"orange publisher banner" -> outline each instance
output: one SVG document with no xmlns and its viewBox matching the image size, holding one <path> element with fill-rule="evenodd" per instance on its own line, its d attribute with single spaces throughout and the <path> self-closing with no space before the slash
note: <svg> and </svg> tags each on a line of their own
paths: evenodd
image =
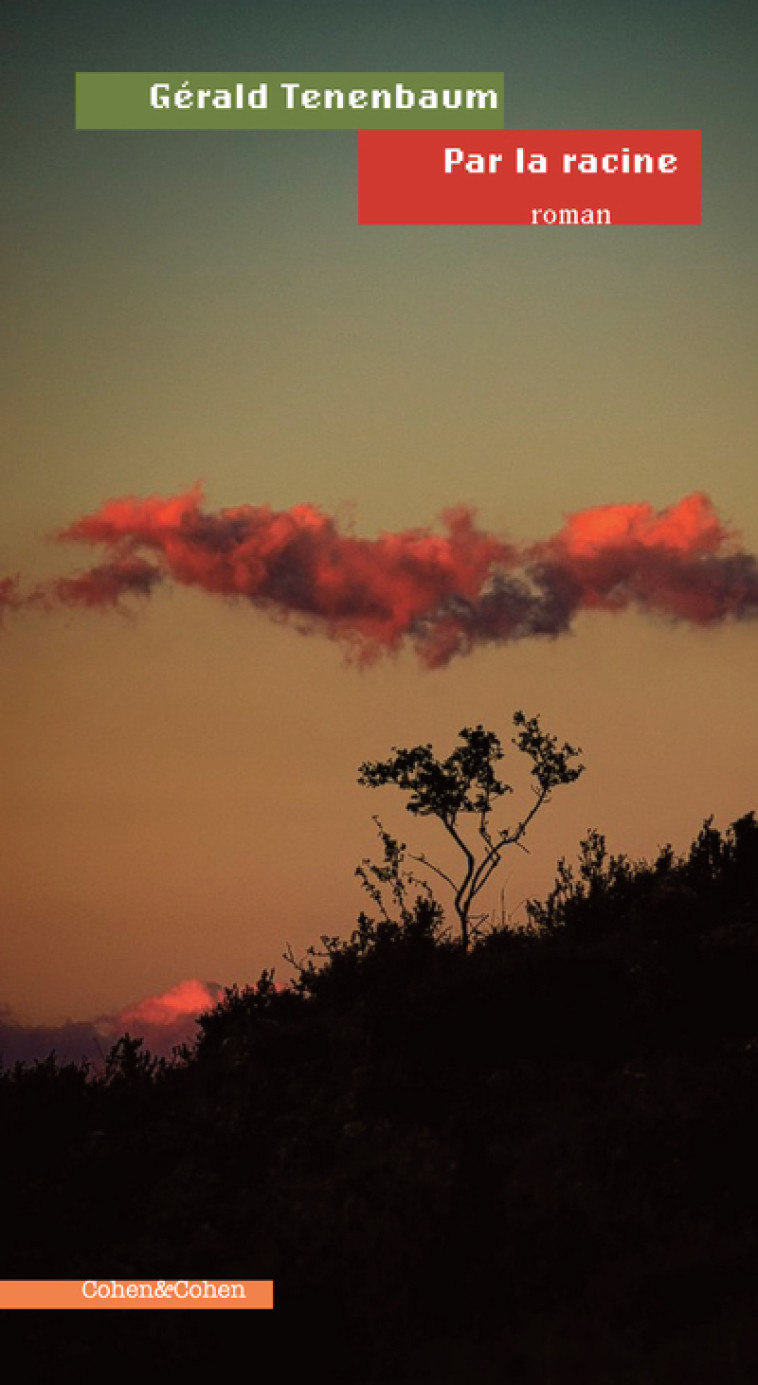
<svg viewBox="0 0 758 1385">
<path fill-rule="evenodd" d="M 121 1309 L 125 1308 L 174 1309 L 273 1309 L 273 1281 L 211 1281 L 203 1279 L 147 1280 L 107 1280 L 63 1281 L 26 1280 L 0 1281 L 0 1309 Z"/>
<path fill-rule="evenodd" d="M 691 129 L 389 131 L 361 131 L 359 135 L 359 220 L 362 225 L 523 225 L 537 227 L 700 224 L 700 131 Z"/>
</svg>

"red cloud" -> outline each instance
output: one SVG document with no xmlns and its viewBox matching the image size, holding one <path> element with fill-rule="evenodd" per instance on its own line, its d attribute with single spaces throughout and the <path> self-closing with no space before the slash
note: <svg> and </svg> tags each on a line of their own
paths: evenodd
<svg viewBox="0 0 758 1385">
<path fill-rule="evenodd" d="M 176 496 L 114 499 L 69 525 L 58 537 L 104 548 L 105 560 L 77 576 L 59 579 L 24 599 L 9 585 L 7 605 L 31 601 L 118 610 L 131 595 L 149 596 L 160 583 L 196 586 L 211 594 L 245 601 L 276 619 L 290 619 L 301 632 L 319 631 L 346 644 L 364 663 L 409 642 L 426 665 L 437 666 L 482 644 L 564 633 L 580 611 L 637 609 L 700 625 L 758 614 L 758 563 L 720 518 L 708 497 L 698 492 L 659 512 L 647 503 L 608 505 L 571 514 L 556 535 L 536 543 L 518 545 L 478 527 L 474 511 L 461 506 L 441 514 L 441 532 L 417 528 L 366 539 L 344 531 L 334 517 L 308 503 L 281 512 L 250 504 L 212 512 L 203 509 L 200 488 Z"/>
<path fill-rule="evenodd" d="M 161 572 L 143 559 L 127 554 L 97 567 L 77 576 L 58 579 L 51 585 L 50 594 L 53 602 L 69 605 L 83 605 L 95 608 L 118 607 L 124 596 L 133 595 L 149 596 L 154 586 L 162 580 Z"/>
<path fill-rule="evenodd" d="M 728 617 L 754 617 L 758 612 L 758 566 L 754 557 L 739 549 L 735 533 L 723 524 L 707 495 L 697 492 L 659 513 L 647 504 L 602 507 L 571 515 L 561 532 L 531 551 L 550 582 L 575 590 L 578 609 L 622 610 L 630 606 L 700 625 L 712 624 Z"/>
<path fill-rule="evenodd" d="M 148 552 L 164 577 L 222 596 L 244 598 L 279 617 L 294 617 L 303 628 L 323 627 L 329 635 L 355 642 L 366 658 L 381 650 L 397 649 L 403 637 L 447 602 L 458 598 L 475 599 L 494 569 L 510 564 L 516 552 L 502 540 L 477 529 L 472 513 L 461 507 L 443 514 L 444 534 L 412 529 L 367 540 L 341 532 L 335 519 L 307 503 L 279 513 L 267 507 L 241 506 L 210 514 L 202 510 L 198 488 L 172 499 L 125 499 L 108 502 L 95 514 L 83 517 L 63 532 L 61 538 L 105 545 L 123 560 L 140 550 Z"/>
</svg>

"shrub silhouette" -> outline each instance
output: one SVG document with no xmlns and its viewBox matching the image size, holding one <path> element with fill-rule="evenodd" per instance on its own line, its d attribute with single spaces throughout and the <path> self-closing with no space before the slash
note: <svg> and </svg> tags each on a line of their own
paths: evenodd
<svg viewBox="0 0 758 1385">
<path fill-rule="evenodd" d="M 755 1378 L 758 1229 L 752 1214 L 758 1143 L 754 1111 L 758 1066 L 758 826 L 750 813 L 719 833 L 710 819 L 681 856 L 665 846 L 650 863 L 610 854 L 600 831 L 588 832 L 575 865 L 560 861 L 555 887 L 544 903 L 530 902 L 528 929 L 500 928 L 462 947 L 450 938 L 439 906 L 406 869 L 403 844 L 383 834 L 384 860 L 362 865 L 371 906 L 345 940 L 327 934 L 284 988 L 267 969 L 253 986 L 229 987 L 220 1003 L 200 1018 L 197 1042 L 173 1063 L 158 1063 L 129 1035 L 115 1046 L 105 1075 L 49 1060 L 0 1072 L 0 1112 L 6 1168 L 3 1236 L 6 1278 L 275 1278 L 277 1331 L 297 1328 L 307 1368 L 324 1362 L 335 1385 L 502 1379 L 533 1385 L 547 1378 L 545 1342 L 551 1342 L 550 1372 L 557 1382 L 614 1380 L 614 1385 L 690 1380 L 721 1385 L 727 1360 L 735 1378 Z M 196 1323 L 203 1315 L 154 1314 L 151 1360 L 218 1367 L 218 1339 Z M 102 1343 L 58 1314 L 41 1335 L 32 1315 L 18 1315 L 28 1360 L 54 1368 L 61 1359 L 101 1360 Z"/>
<path fill-rule="evenodd" d="M 555 885 L 544 902 L 529 900 L 526 905 L 530 927 L 541 935 L 591 939 L 611 932 L 632 931 L 639 936 L 661 933 L 681 939 L 688 931 L 695 934 L 710 930 L 729 919 L 731 926 L 754 922 L 758 903 L 758 824 L 752 811 L 736 821 L 722 834 L 712 827 L 712 817 L 706 820 L 686 855 L 676 857 L 670 845 L 663 846 L 653 862 L 632 862 L 624 854 L 608 855 L 604 834 L 592 828 L 581 843 L 577 868 L 560 858 Z"/>
</svg>

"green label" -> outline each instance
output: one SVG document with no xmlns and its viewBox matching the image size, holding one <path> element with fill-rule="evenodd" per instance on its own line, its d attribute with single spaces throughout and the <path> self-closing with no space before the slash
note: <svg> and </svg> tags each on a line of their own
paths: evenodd
<svg viewBox="0 0 758 1385">
<path fill-rule="evenodd" d="M 503 73 L 379 73 L 375 72 L 235 73 L 116 73 L 97 72 L 76 74 L 76 129 L 224 130 L 257 129 L 279 130 L 418 129 L 502 128 L 504 123 Z"/>
</svg>

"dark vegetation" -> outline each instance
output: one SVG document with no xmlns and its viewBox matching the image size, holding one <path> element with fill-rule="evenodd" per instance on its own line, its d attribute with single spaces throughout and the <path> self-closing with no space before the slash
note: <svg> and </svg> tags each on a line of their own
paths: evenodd
<svg viewBox="0 0 758 1385">
<path fill-rule="evenodd" d="M 383 832 L 384 863 L 361 868 L 373 904 L 349 939 L 325 938 L 283 990 L 266 970 L 255 985 L 227 990 L 223 1002 L 200 1019 L 197 1043 L 166 1064 L 126 1035 L 113 1047 L 104 1076 L 50 1059 L 0 1074 L 4 1175 L 2 1278 L 275 1278 L 275 1313 L 15 1314 L 29 1364 L 77 1366 L 139 1341 L 152 1365 L 200 1363 L 226 1371 L 240 1337 L 253 1375 L 262 1341 L 275 1347 L 283 1381 L 324 1372 L 332 1382 L 498 1382 L 552 1385 L 640 1382 L 750 1382 L 758 1377 L 758 1223 L 758 823 L 751 813 L 721 833 L 708 821 L 683 857 L 666 848 L 650 863 L 607 854 L 602 835 L 590 832 L 575 866 L 560 862 L 555 888 L 544 903 L 529 903 L 527 927 L 480 929 L 467 949 L 447 932 L 441 908 L 405 869 L 402 846 Z"/>
</svg>

